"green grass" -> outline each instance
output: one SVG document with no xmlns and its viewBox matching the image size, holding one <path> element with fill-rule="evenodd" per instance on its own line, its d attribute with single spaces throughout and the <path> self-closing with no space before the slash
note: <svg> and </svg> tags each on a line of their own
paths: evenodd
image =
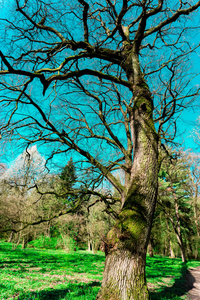
<svg viewBox="0 0 200 300">
<path fill-rule="evenodd" d="M 186 299 L 186 295 L 188 291 L 187 286 L 185 280 L 186 273 L 188 268 L 200 266 L 200 261 L 189 261 L 183 264 L 180 258 L 175 258 L 173 259 L 156 255 L 154 258 L 147 257 L 146 268 L 146 272 L 148 285 L 151 292 L 151 299 L 154 300 L 181 299 Z"/>
<path fill-rule="evenodd" d="M 85 251 L 80 251 L 68 253 L 62 250 L 42 250 L 30 249 L 22 250 L 20 246 L 15 250 L 12 250 L 12 245 L 4 242 L 0 242 L 0 300 L 15 299 L 24 300 L 45 300 L 49 299 L 54 300 L 94 300 L 96 296 L 101 284 L 105 258 L 103 253 L 92 254 Z M 200 262 L 189 262 L 187 265 L 182 263 L 180 259 L 171 259 L 159 256 L 153 258 L 147 257 L 147 279 L 151 294 L 152 300 L 169 299 L 183 299 L 187 292 L 184 287 L 183 283 L 187 266 L 192 267 L 200 265 Z"/>
<path fill-rule="evenodd" d="M 13 295 L 18 299 L 42 299 L 42 300 L 49 299 L 80 299 L 91 300 L 95 298 L 101 284 L 103 268 L 104 268 L 104 257 L 103 253 L 93 254 L 83 251 L 68 253 L 62 250 L 40 250 L 30 249 L 22 250 L 19 246 L 16 250 L 12 250 L 12 245 L 8 243 L 4 243 L 0 242 L 0 299 L 13 299 Z"/>
</svg>

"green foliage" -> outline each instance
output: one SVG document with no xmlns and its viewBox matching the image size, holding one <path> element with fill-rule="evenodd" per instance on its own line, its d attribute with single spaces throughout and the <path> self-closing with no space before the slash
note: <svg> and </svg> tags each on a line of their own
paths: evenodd
<svg viewBox="0 0 200 300">
<path fill-rule="evenodd" d="M 63 247 L 59 247 L 59 241 L 61 238 L 60 239 L 55 237 L 53 238 L 52 238 L 45 236 L 42 235 L 40 236 L 35 240 L 34 240 L 29 243 L 29 247 L 31 247 L 41 249 L 56 249 L 61 248 Z"/>
<path fill-rule="evenodd" d="M 68 194 L 68 191 L 72 189 L 75 184 L 77 180 L 76 172 L 74 163 L 73 162 L 72 158 L 71 157 L 66 166 L 64 166 L 59 176 L 61 180 L 61 189 L 62 193 L 65 193 L 66 191 L 66 195 L 64 198 L 64 203 L 68 203 L 76 201 L 76 196 L 72 195 L 73 194 Z"/>
<path fill-rule="evenodd" d="M 77 250 L 77 244 L 75 240 L 71 237 L 66 235 L 62 236 L 60 235 L 56 237 L 48 237 L 40 235 L 36 240 L 31 241 L 28 245 L 29 248 L 44 249 L 64 249 L 68 251 L 72 251 Z"/>
<path fill-rule="evenodd" d="M 154 252 L 158 254 L 170 255 L 178 257 L 184 253 L 186 254 L 186 258 L 197 258 L 200 253 L 198 253 L 199 246 L 199 242 L 196 238 L 197 234 L 197 221 L 195 222 L 193 198 L 194 194 L 191 187 L 193 185 L 191 181 L 191 166 L 188 161 L 188 157 L 184 156 L 170 150 L 171 155 L 175 156 L 175 158 L 166 157 L 163 161 L 159 175 L 158 203 L 155 211 L 154 220 L 152 231 L 152 235 L 154 243 Z"/>
<path fill-rule="evenodd" d="M 104 204 L 105 203 L 97 203 L 97 204 L 91 207 L 90 208 L 89 213 L 85 211 L 85 216 L 87 221 L 86 225 L 86 229 L 88 234 L 88 240 L 91 244 L 91 247 L 93 251 L 97 251 L 100 247 L 102 243 L 102 241 L 114 224 L 113 219 L 107 214 L 105 214 L 105 210 L 106 208 Z M 92 198 L 91 197 L 91 202 L 93 201 L 94 203 L 95 199 Z"/>
<path fill-rule="evenodd" d="M 75 168 L 72 158 L 71 157 L 66 166 L 64 166 L 62 170 L 60 176 L 61 181 L 62 179 L 62 187 L 68 189 L 72 188 L 75 183 L 77 179 Z"/>
<path fill-rule="evenodd" d="M 78 250 L 77 243 L 73 238 L 67 235 L 62 235 L 62 241 L 64 246 L 63 248 L 67 251 L 69 252 Z"/>
<path fill-rule="evenodd" d="M 86 300 L 95 300 L 97 294 L 101 284 L 105 258 L 103 253 L 92 254 L 86 251 L 80 251 L 68 253 L 62 250 L 40 250 L 30 249 L 22 250 L 19 245 L 14 251 L 11 243 L 0 242 L 0 266 L 1 270 L 0 277 L 0 300 L 10 299 L 29 300 Z M 151 292 L 151 300 L 169 300 L 167 299 L 179 300 L 183 299 L 187 292 L 184 287 L 185 274 L 188 267 L 195 267 L 200 265 L 199 261 L 191 261 L 186 264 L 182 263 L 180 259 L 172 259 L 160 256 L 156 256 L 152 258 L 147 257 L 146 271 L 148 284 Z"/>
</svg>

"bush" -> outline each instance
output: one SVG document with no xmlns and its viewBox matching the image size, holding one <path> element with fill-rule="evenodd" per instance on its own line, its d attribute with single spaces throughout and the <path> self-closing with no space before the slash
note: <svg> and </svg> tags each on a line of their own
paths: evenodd
<svg viewBox="0 0 200 300">
<path fill-rule="evenodd" d="M 77 243 L 73 238 L 68 236 L 69 235 L 62 235 L 62 240 L 64 245 L 64 249 L 68 252 L 74 251 L 78 250 Z"/>
<path fill-rule="evenodd" d="M 28 246 L 32 248 L 45 249 L 57 249 L 58 239 L 59 238 L 54 238 L 46 237 L 41 235 L 41 236 L 38 237 L 38 239 L 34 240 L 30 242 L 29 242 Z"/>
<path fill-rule="evenodd" d="M 37 238 L 37 239 L 30 242 L 29 242 L 28 246 L 29 248 L 48 249 L 64 249 L 67 251 L 76 251 L 77 249 L 77 242 L 72 238 L 66 235 L 63 236 L 53 237 L 52 238 L 43 236 L 42 235 Z"/>
</svg>

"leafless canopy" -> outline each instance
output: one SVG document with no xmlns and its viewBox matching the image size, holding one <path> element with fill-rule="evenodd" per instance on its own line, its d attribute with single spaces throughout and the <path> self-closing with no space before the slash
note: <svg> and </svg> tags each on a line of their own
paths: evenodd
<svg viewBox="0 0 200 300">
<path fill-rule="evenodd" d="M 125 176 L 126 183 L 130 180 L 136 140 L 134 134 L 134 126 L 138 126 L 132 117 L 132 111 L 141 85 L 148 83 L 151 94 L 146 96 L 154 100 L 154 120 L 160 139 L 171 140 L 175 132 L 176 118 L 187 104 L 198 94 L 198 88 L 191 87 L 192 71 L 188 56 L 193 55 L 200 44 L 194 38 L 199 24 L 187 15 L 195 16 L 200 1 L 164 0 L 117 0 L 89 1 L 79 0 L 74 1 L 54 0 L 13 0 L 10 10 L 5 8 L 5 14 L 1 16 L 1 68 L 0 99 L 2 124 L 1 129 L 2 138 L 8 136 L 22 139 L 30 144 L 34 143 L 43 144 L 47 157 L 52 158 L 57 154 L 75 155 L 82 169 L 82 174 L 87 180 L 87 188 L 94 187 L 105 178 L 123 195 L 126 188 L 116 175 L 121 170 Z M 108 194 L 99 194 L 109 205 L 116 201 Z M 146 106 L 142 107 L 145 113 Z"/>
</svg>

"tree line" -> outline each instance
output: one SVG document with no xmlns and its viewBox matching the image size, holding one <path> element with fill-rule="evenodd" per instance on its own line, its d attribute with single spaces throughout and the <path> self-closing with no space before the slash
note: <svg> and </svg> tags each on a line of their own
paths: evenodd
<svg viewBox="0 0 200 300">
<path fill-rule="evenodd" d="M 83 249 L 91 251 L 106 250 L 106 236 L 114 224 L 113 214 L 105 214 L 106 206 L 97 195 L 83 200 L 82 205 L 75 209 L 73 213 L 67 213 L 67 209 L 77 202 L 75 195 L 67 193 L 70 189 L 80 184 L 75 164 L 71 158 L 58 174 L 47 174 L 45 168 L 45 160 L 39 153 L 36 147 L 32 147 L 29 151 L 29 156 L 27 156 L 27 150 L 20 154 L 11 167 L 6 170 L 5 166 L 0 178 L 1 238 L 4 238 L 15 246 L 21 243 L 23 248 L 27 247 L 62 248 L 68 251 Z M 174 257 L 181 257 L 183 262 L 190 258 L 199 259 L 200 253 L 199 249 L 200 237 L 200 200 L 199 196 L 200 182 L 200 155 L 195 153 L 171 150 L 163 153 L 162 163 L 159 175 L 158 197 L 148 249 L 149 255 L 158 254 Z M 111 188 L 110 193 L 117 199 L 119 195 L 117 190 Z M 119 180 L 124 181 L 123 174 L 118 174 Z M 115 207 L 116 211 L 120 210 L 120 205 L 116 203 Z M 103 185 L 101 190 L 103 194 Z"/>
</svg>

